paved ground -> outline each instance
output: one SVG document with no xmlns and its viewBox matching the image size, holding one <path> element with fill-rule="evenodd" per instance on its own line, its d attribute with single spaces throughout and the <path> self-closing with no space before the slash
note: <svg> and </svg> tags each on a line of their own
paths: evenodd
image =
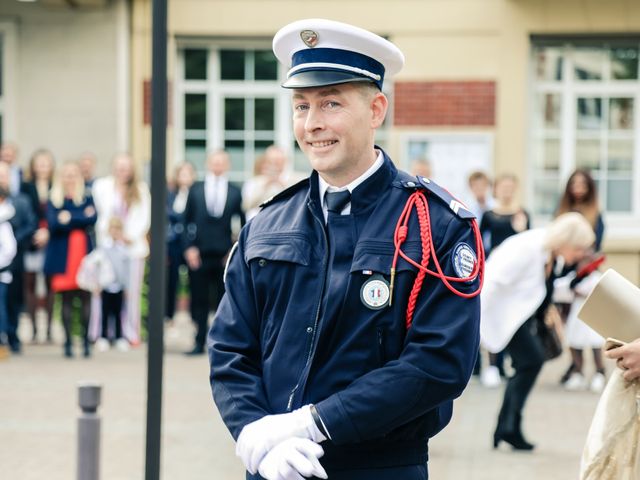
<svg viewBox="0 0 640 480">
<path fill-rule="evenodd" d="M 102 405 L 99 412 L 103 418 L 101 479 L 106 480 L 135 480 L 144 478 L 146 382 L 146 349 L 141 347 L 126 353 L 114 351 L 94 354 L 92 358 L 64 359 L 61 354 L 61 332 L 57 328 L 54 334 L 55 345 L 26 345 L 24 355 L 0 362 L 0 478 L 8 480 L 71 480 L 75 478 L 76 420 L 79 413 L 76 387 L 80 380 L 100 381 L 104 387 Z M 491 436 L 502 390 L 487 390 L 473 381 L 456 404 L 453 423 L 430 443 L 430 478 L 437 480 L 494 480 L 564 480 L 576 478 L 581 451 L 598 396 L 587 392 L 565 392 L 555 384 L 565 363 L 566 359 L 547 364 L 525 411 L 525 429 L 527 436 L 539 446 L 533 454 L 513 453 L 503 445 L 497 452 L 491 449 Z M 208 384 L 208 366 L 205 356 L 191 358 L 180 354 L 189 347 L 192 331 L 188 318 L 182 316 L 166 334 L 167 352 L 165 357 L 162 462 L 162 479 L 229 480 L 244 478 L 242 467 L 233 452 L 234 446 L 213 405 Z M 31 329 L 21 324 L 21 334 L 28 339 Z"/>
</svg>

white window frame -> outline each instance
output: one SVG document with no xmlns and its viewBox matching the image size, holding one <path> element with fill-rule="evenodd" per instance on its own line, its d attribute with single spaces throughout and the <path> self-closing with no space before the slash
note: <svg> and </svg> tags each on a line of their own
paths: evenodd
<svg viewBox="0 0 640 480">
<path fill-rule="evenodd" d="M 17 38 L 17 28 L 14 22 L 6 21 L 0 21 L 0 37 L 2 37 L 2 49 L 0 53 L 2 56 L 2 79 L 3 91 L 0 97 L 0 112 L 2 115 L 2 134 L 1 138 L 5 141 L 17 141 L 18 135 L 17 109 L 18 87 L 17 75 L 18 67 Z"/>
<path fill-rule="evenodd" d="M 540 131 L 535 131 L 536 101 L 545 93 L 561 94 L 559 137 L 560 143 L 559 178 L 559 196 L 563 193 L 568 178 L 575 168 L 575 156 L 577 131 L 576 106 L 577 99 L 583 97 L 620 97 L 633 98 L 634 105 L 633 124 L 634 154 L 632 166 L 631 205 L 631 213 L 611 212 L 603 211 L 607 237 L 626 237 L 640 235 L 640 75 L 638 80 L 574 80 L 573 67 L 573 53 L 576 47 L 568 40 L 566 44 L 555 47 L 563 50 L 562 80 L 556 81 L 538 81 L 535 76 L 535 48 L 541 45 L 531 42 L 529 81 L 530 81 L 528 146 L 527 176 L 532 180 L 527 183 L 526 199 L 534 213 L 535 194 L 534 190 L 535 180 L 544 178 L 536 168 L 533 156 Z M 533 219 L 534 225 L 542 225 L 550 220 L 549 215 L 534 215 Z M 603 68 L 603 77 L 608 74 L 609 66 Z M 602 40 L 602 48 L 607 51 L 606 40 Z M 607 180 L 606 172 L 600 180 Z M 600 199 L 606 194 L 599 191 Z M 608 122 L 608 118 L 603 119 Z"/>
<path fill-rule="evenodd" d="M 235 95 L 246 98 L 258 98 L 263 95 L 275 99 L 275 123 L 274 127 L 275 143 L 286 150 L 292 162 L 291 167 L 296 168 L 296 150 L 293 129 L 291 103 L 291 91 L 280 86 L 286 76 L 286 68 L 278 62 L 278 80 L 274 82 L 262 81 L 253 82 L 247 81 L 225 81 L 223 86 L 219 81 L 218 62 L 219 51 L 223 49 L 233 49 L 250 50 L 271 48 L 271 39 L 255 40 L 212 39 L 208 40 L 182 39 L 178 38 L 176 43 L 177 47 L 174 77 L 176 81 L 176 94 L 173 100 L 174 122 L 173 157 L 177 162 L 184 158 L 185 129 L 184 124 L 184 93 L 199 93 L 207 95 L 207 129 L 206 138 L 207 152 L 224 147 L 223 137 L 224 123 L 222 104 L 223 98 Z M 200 48 L 209 50 L 207 80 L 184 80 L 184 49 Z M 383 90 L 390 100 L 386 121 L 376 134 L 376 140 L 389 143 L 391 129 L 393 122 L 393 81 L 389 78 L 385 83 Z M 235 175 L 230 176 L 233 181 L 243 181 L 251 177 L 253 173 L 245 162 L 245 170 L 241 176 Z M 303 169 L 298 158 L 298 171 Z M 310 170 L 310 166 L 306 165 L 306 171 Z"/>
<path fill-rule="evenodd" d="M 189 93 L 207 94 L 207 109 L 206 150 L 211 151 L 224 147 L 224 115 L 222 104 L 225 97 L 254 98 L 266 97 L 275 99 L 274 142 L 284 148 L 292 157 L 293 136 L 291 124 L 290 93 L 280 86 L 285 74 L 283 66 L 278 63 L 278 79 L 274 81 L 219 81 L 219 51 L 225 49 L 254 50 L 271 48 L 271 40 L 241 40 L 217 39 L 196 41 L 189 39 L 178 39 L 175 68 L 176 94 L 174 100 L 175 122 L 174 137 L 174 158 L 179 162 L 184 156 L 185 129 L 184 122 L 184 94 Z M 199 48 L 208 49 L 207 80 L 184 80 L 184 49 Z M 229 176 L 232 181 L 243 181 L 253 176 L 253 172 L 245 161 L 244 170 L 240 175 L 236 173 Z"/>
</svg>

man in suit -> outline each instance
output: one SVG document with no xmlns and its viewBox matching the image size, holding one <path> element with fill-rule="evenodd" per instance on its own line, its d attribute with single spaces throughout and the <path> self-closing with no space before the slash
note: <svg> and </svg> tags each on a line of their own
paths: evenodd
<svg viewBox="0 0 640 480">
<path fill-rule="evenodd" d="M 13 353 L 19 353 L 21 349 L 21 344 L 17 335 L 18 319 L 23 307 L 23 287 L 24 253 L 29 247 L 33 235 L 37 227 L 37 218 L 32 208 L 30 200 L 25 194 L 18 192 L 9 196 L 6 201 L 12 204 L 15 210 L 14 216 L 9 220 L 17 243 L 17 252 L 9 268 L 12 275 L 12 280 L 8 288 L 7 298 L 11 300 L 7 302 L 8 334 L 9 347 Z M 11 191 L 11 166 L 6 162 L 0 161 L 0 190 Z"/>
<path fill-rule="evenodd" d="M 184 255 L 189 269 L 191 293 L 191 311 L 192 317 L 197 326 L 194 348 L 186 354 L 195 355 L 204 354 L 210 307 L 216 310 L 224 292 L 223 276 L 226 257 L 232 245 L 232 217 L 238 216 L 242 226 L 245 222 L 245 217 L 241 207 L 242 201 L 240 189 L 229 182 L 226 176 L 230 164 L 228 154 L 221 150 L 210 154 L 207 159 L 207 173 L 204 181 L 196 182 L 190 189 L 184 213 Z M 214 289 L 212 306 L 210 300 L 210 290 Z"/>
</svg>

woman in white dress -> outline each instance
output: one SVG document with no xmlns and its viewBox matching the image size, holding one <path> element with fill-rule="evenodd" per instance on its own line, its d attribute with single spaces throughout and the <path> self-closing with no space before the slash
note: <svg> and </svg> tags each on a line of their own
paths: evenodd
<svg viewBox="0 0 640 480">
<path fill-rule="evenodd" d="M 143 280 L 145 260 L 149 253 L 149 247 L 147 236 L 150 225 L 150 204 L 151 200 L 148 186 L 143 182 L 138 180 L 138 174 L 132 157 L 128 154 L 122 153 L 114 157 L 112 167 L 112 175 L 96 180 L 92 188 L 95 204 L 98 214 L 98 219 L 96 225 L 97 246 L 102 246 L 108 237 L 108 227 L 111 217 L 119 217 L 124 225 L 124 238 L 127 245 L 130 258 L 130 276 L 123 310 L 123 334 L 134 346 L 140 342 L 140 326 L 141 314 L 140 310 L 141 290 Z"/>
</svg>

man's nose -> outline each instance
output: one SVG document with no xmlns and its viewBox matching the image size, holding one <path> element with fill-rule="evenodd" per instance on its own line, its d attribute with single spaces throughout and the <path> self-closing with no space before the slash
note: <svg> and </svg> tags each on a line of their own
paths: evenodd
<svg viewBox="0 0 640 480">
<path fill-rule="evenodd" d="M 305 121 L 305 130 L 309 132 L 316 131 L 314 130 L 322 129 L 324 125 L 323 114 L 322 110 L 319 108 L 310 107 L 307 113 Z"/>
</svg>

